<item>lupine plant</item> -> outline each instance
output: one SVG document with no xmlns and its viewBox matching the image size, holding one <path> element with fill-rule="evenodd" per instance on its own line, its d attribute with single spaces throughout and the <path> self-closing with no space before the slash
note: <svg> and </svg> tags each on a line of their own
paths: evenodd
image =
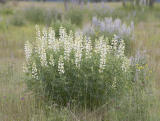
<svg viewBox="0 0 160 121">
<path fill-rule="evenodd" d="M 100 105 L 107 103 L 112 100 L 115 96 L 120 98 L 129 88 L 132 84 L 132 80 L 130 74 L 130 59 L 127 58 L 124 53 L 125 48 L 125 44 L 122 39 L 119 43 L 115 35 L 112 39 L 110 45 L 108 39 L 109 38 L 101 37 L 94 43 L 92 43 L 91 39 L 85 36 L 79 32 L 73 33 L 71 30 L 68 35 L 63 27 L 60 28 L 59 33 L 60 34 L 58 38 L 55 37 L 55 32 L 52 28 L 46 29 L 45 27 L 41 33 L 40 29 L 36 26 L 37 32 L 36 42 L 30 43 L 28 40 L 25 45 L 25 49 L 26 63 L 24 67 L 24 71 L 27 76 L 27 82 L 29 89 L 35 92 L 35 94 L 55 103 L 64 106 L 68 104 L 75 104 L 79 106 L 85 107 L 94 108 Z"/>
<path fill-rule="evenodd" d="M 110 38 L 111 38 L 116 34 L 118 38 L 119 38 L 125 41 L 126 47 L 126 51 L 129 51 L 129 49 L 131 45 L 131 39 L 132 41 L 134 37 L 133 33 L 134 29 L 134 24 L 133 22 L 128 26 L 119 19 L 118 18 L 114 20 L 111 18 L 104 18 L 104 20 L 101 20 L 96 17 L 94 17 L 93 16 L 91 25 L 86 26 L 84 27 L 83 32 L 85 35 L 93 37 L 93 39 L 97 37 L 102 36 L 102 35 L 107 37 Z"/>
</svg>

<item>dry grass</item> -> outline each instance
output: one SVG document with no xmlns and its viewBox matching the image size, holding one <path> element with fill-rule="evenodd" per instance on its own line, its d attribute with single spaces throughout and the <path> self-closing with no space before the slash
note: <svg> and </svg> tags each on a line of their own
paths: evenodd
<svg viewBox="0 0 160 121">
<path fill-rule="evenodd" d="M 147 54 L 149 55 L 149 59 L 148 61 L 150 65 L 150 66 L 153 70 L 153 72 L 155 75 L 155 79 L 158 85 L 157 85 L 159 88 L 160 80 L 160 76 L 159 78 L 160 70 L 160 58 L 159 54 L 160 50 L 160 22 L 148 22 L 146 23 L 139 23 L 135 29 L 136 36 L 135 49 L 147 50 Z"/>
</svg>

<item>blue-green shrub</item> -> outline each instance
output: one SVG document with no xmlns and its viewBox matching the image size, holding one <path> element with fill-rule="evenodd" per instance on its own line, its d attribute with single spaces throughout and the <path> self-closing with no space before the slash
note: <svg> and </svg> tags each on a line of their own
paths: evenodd
<svg viewBox="0 0 160 121">
<path fill-rule="evenodd" d="M 48 31 L 44 29 L 41 37 L 41 32 L 37 29 L 37 40 L 34 45 L 28 42 L 25 44 L 26 60 L 26 64 L 25 71 L 27 75 L 27 79 L 28 87 L 35 92 L 35 94 L 60 105 L 66 106 L 68 104 L 75 104 L 83 107 L 94 108 L 104 104 L 108 102 L 116 96 L 120 99 L 122 95 L 127 91 L 132 84 L 130 65 L 130 61 L 124 54 L 124 41 L 121 41 L 119 45 L 117 44 L 118 42 L 115 37 L 111 40 L 112 44 L 109 45 L 106 38 L 100 37 L 96 43 L 92 43 L 90 39 L 80 33 L 75 33 L 74 35 L 71 31 L 68 35 L 65 30 L 61 27 L 59 31 L 60 36 L 57 38 L 55 38 L 55 32 L 50 28 Z"/>
</svg>

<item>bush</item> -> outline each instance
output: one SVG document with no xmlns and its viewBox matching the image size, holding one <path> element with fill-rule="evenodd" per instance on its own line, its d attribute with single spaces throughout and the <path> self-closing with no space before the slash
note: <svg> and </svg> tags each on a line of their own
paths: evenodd
<svg viewBox="0 0 160 121">
<path fill-rule="evenodd" d="M 73 8 L 69 10 L 66 14 L 66 19 L 71 21 L 71 23 L 77 25 L 78 26 L 82 26 L 84 15 L 83 11 L 84 13 L 84 11 L 78 8 L 76 9 L 77 8 Z"/>
<path fill-rule="evenodd" d="M 10 23 L 16 26 L 21 26 L 25 24 L 25 20 L 23 16 L 18 14 L 15 15 L 10 18 Z"/>
<path fill-rule="evenodd" d="M 120 41 L 122 38 L 125 42 L 126 46 L 125 54 L 126 52 L 126 54 L 130 52 L 131 44 L 131 40 L 133 40 L 133 37 L 134 25 L 132 21 L 130 26 L 128 26 L 119 19 L 112 20 L 114 19 L 110 18 L 104 18 L 104 20 L 97 19 L 97 17 L 93 17 L 91 25 L 85 26 L 83 29 L 83 33 L 88 36 L 91 36 L 93 39 L 94 41 L 96 37 L 102 36 L 109 37 L 109 39 L 114 38 L 112 37 L 116 34 Z"/>
<path fill-rule="evenodd" d="M 43 30 L 43 34 L 41 37 L 41 32 L 37 29 L 37 38 L 36 43 L 31 44 L 28 41 L 25 45 L 26 60 L 26 64 L 25 71 L 27 75 L 27 81 L 29 89 L 33 90 L 37 96 L 41 96 L 50 101 L 57 104 L 65 106 L 68 104 L 75 104 L 79 106 L 91 108 L 95 108 L 111 101 L 115 96 L 120 99 L 123 94 L 128 90 L 132 83 L 129 59 L 124 55 L 124 43 L 125 42 L 121 41 L 118 46 L 116 38 L 111 39 L 112 45 L 107 44 L 107 39 L 100 37 L 96 43 L 92 44 L 90 39 L 84 36 L 80 33 L 75 33 L 74 35 L 71 31 L 68 35 L 65 30 L 66 29 L 60 28 L 60 34 L 59 38 L 55 38 L 55 32 L 50 28 L 48 34 L 46 29 Z"/>
<path fill-rule="evenodd" d="M 6 15 L 8 15 L 13 14 L 13 10 L 9 7 L 3 7 L 0 9 L 0 13 Z"/>
<path fill-rule="evenodd" d="M 24 10 L 24 14 L 26 18 L 27 19 L 32 22 L 37 24 L 38 23 L 49 25 L 54 21 L 59 20 L 63 19 L 62 18 L 62 14 L 61 12 L 56 10 L 57 9 L 47 9 L 39 7 L 30 7 Z"/>
<path fill-rule="evenodd" d="M 51 25 L 51 23 L 57 21 L 58 19 L 58 21 L 62 20 L 62 12 L 57 10 L 58 9 L 47 9 L 45 12 L 45 22 L 47 25 Z"/>
<path fill-rule="evenodd" d="M 27 20 L 28 20 L 35 23 L 44 23 L 45 19 L 45 14 L 44 9 L 36 7 L 31 7 L 27 8 L 24 10 L 24 14 Z"/>
</svg>

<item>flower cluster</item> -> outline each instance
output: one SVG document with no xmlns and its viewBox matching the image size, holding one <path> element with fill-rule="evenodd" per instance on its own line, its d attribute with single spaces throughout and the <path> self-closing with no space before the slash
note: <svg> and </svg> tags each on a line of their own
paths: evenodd
<svg viewBox="0 0 160 121">
<path fill-rule="evenodd" d="M 111 18 L 104 18 L 104 20 L 101 20 L 96 17 L 94 17 L 93 16 L 91 25 L 87 26 L 84 27 L 83 32 L 87 35 L 96 35 L 97 32 L 103 33 L 107 33 L 111 35 L 112 35 L 116 34 L 117 35 L 121 38 L 124 39 L 126 37 L 133 37 L 134 24 L 135 23 L 131 22 L 130 26 L 128 26 L 119 19 L 118 18 L 114 20 Z"/>
<path fill-rule="evenodd" d="M 64 71 L 64 67 L 63 56 L 61 55 L 58 62 L 58 70 L 60 74 L 62 74 L 66 71 Z"/>
<path fill-rule="evenodd" d="M 32 54 L 32 45 L 28 42 L 30 41 L 27 41 L 24 46 L 25 55 L 27 62 L 29 60 Z"/>
<path fill-rule="evenodd" d="M 53 53 L 59 58 L 58 61 L 58 72 L 61 74 L 65 73 L 65 69 L 64 67 L 65 61 L 68 62 L 72 59 L 73 60 L 76 67 L 80 68 L 81 64 L 81 61 L 86 61 L 92 58 L 94 52 L 98 57 L 99 55 L 99 72 L 103 72 L 105 68 L 106 64 L 107 56 L 111 54 L 119 58 L 123 59 L 122 70 L 126 70 L 127 69 L 123 69 L 128 65 L 129 65 L 129 59 L 124 55 L 125 45 L 124 41 L 122 39 L 119 44 L 118 42 L 116 34 L 111 42 L 111 45 L 108 44 L 108 39 L 103 37 L 103 36 L 99 38 L 94 45 L 89 37 L 83 36 L 83 34 L 78 32 L 74 34 L 71 31 L 68 35 L 63 27 L 60 28 L 60 36 L 59 38 L 55 38 L 55 32 L 50 27 L 47 34 L 47 29 L 43 29 L 42 33 L 42 37 L 38 27 L 36 27 L 37 29 L 37 39 L 36 43 L 38 43 L 35 47 L 31 47 L 33 46 L 27 41 L 25 45 L 26 60 L 29 61 L 29 59 L 32 53 L 34 54 L 32 55 L 38 55 L 38 58 L 42 67 L 55 66 L 56 62 L 55 63 L 56 59 L 53 55 Z M 72 52 L 74 55 L 74 59 L 70 57 Z M 34 73 L 36 72 L 35 65 L 34 66 Z M 36 75 L 33 76 L 36 77 Z M 35 50 L 34 52 L 32 51 Z"/>
<path fill-rule="evenodd" d="M 37 79 L 38 81 L 38 72 L 37 74 L 38 71 L 35 63 L 33 63 L 32 66 L 32 73 L 31 71 L 33 79 Z"/>
</svg>

